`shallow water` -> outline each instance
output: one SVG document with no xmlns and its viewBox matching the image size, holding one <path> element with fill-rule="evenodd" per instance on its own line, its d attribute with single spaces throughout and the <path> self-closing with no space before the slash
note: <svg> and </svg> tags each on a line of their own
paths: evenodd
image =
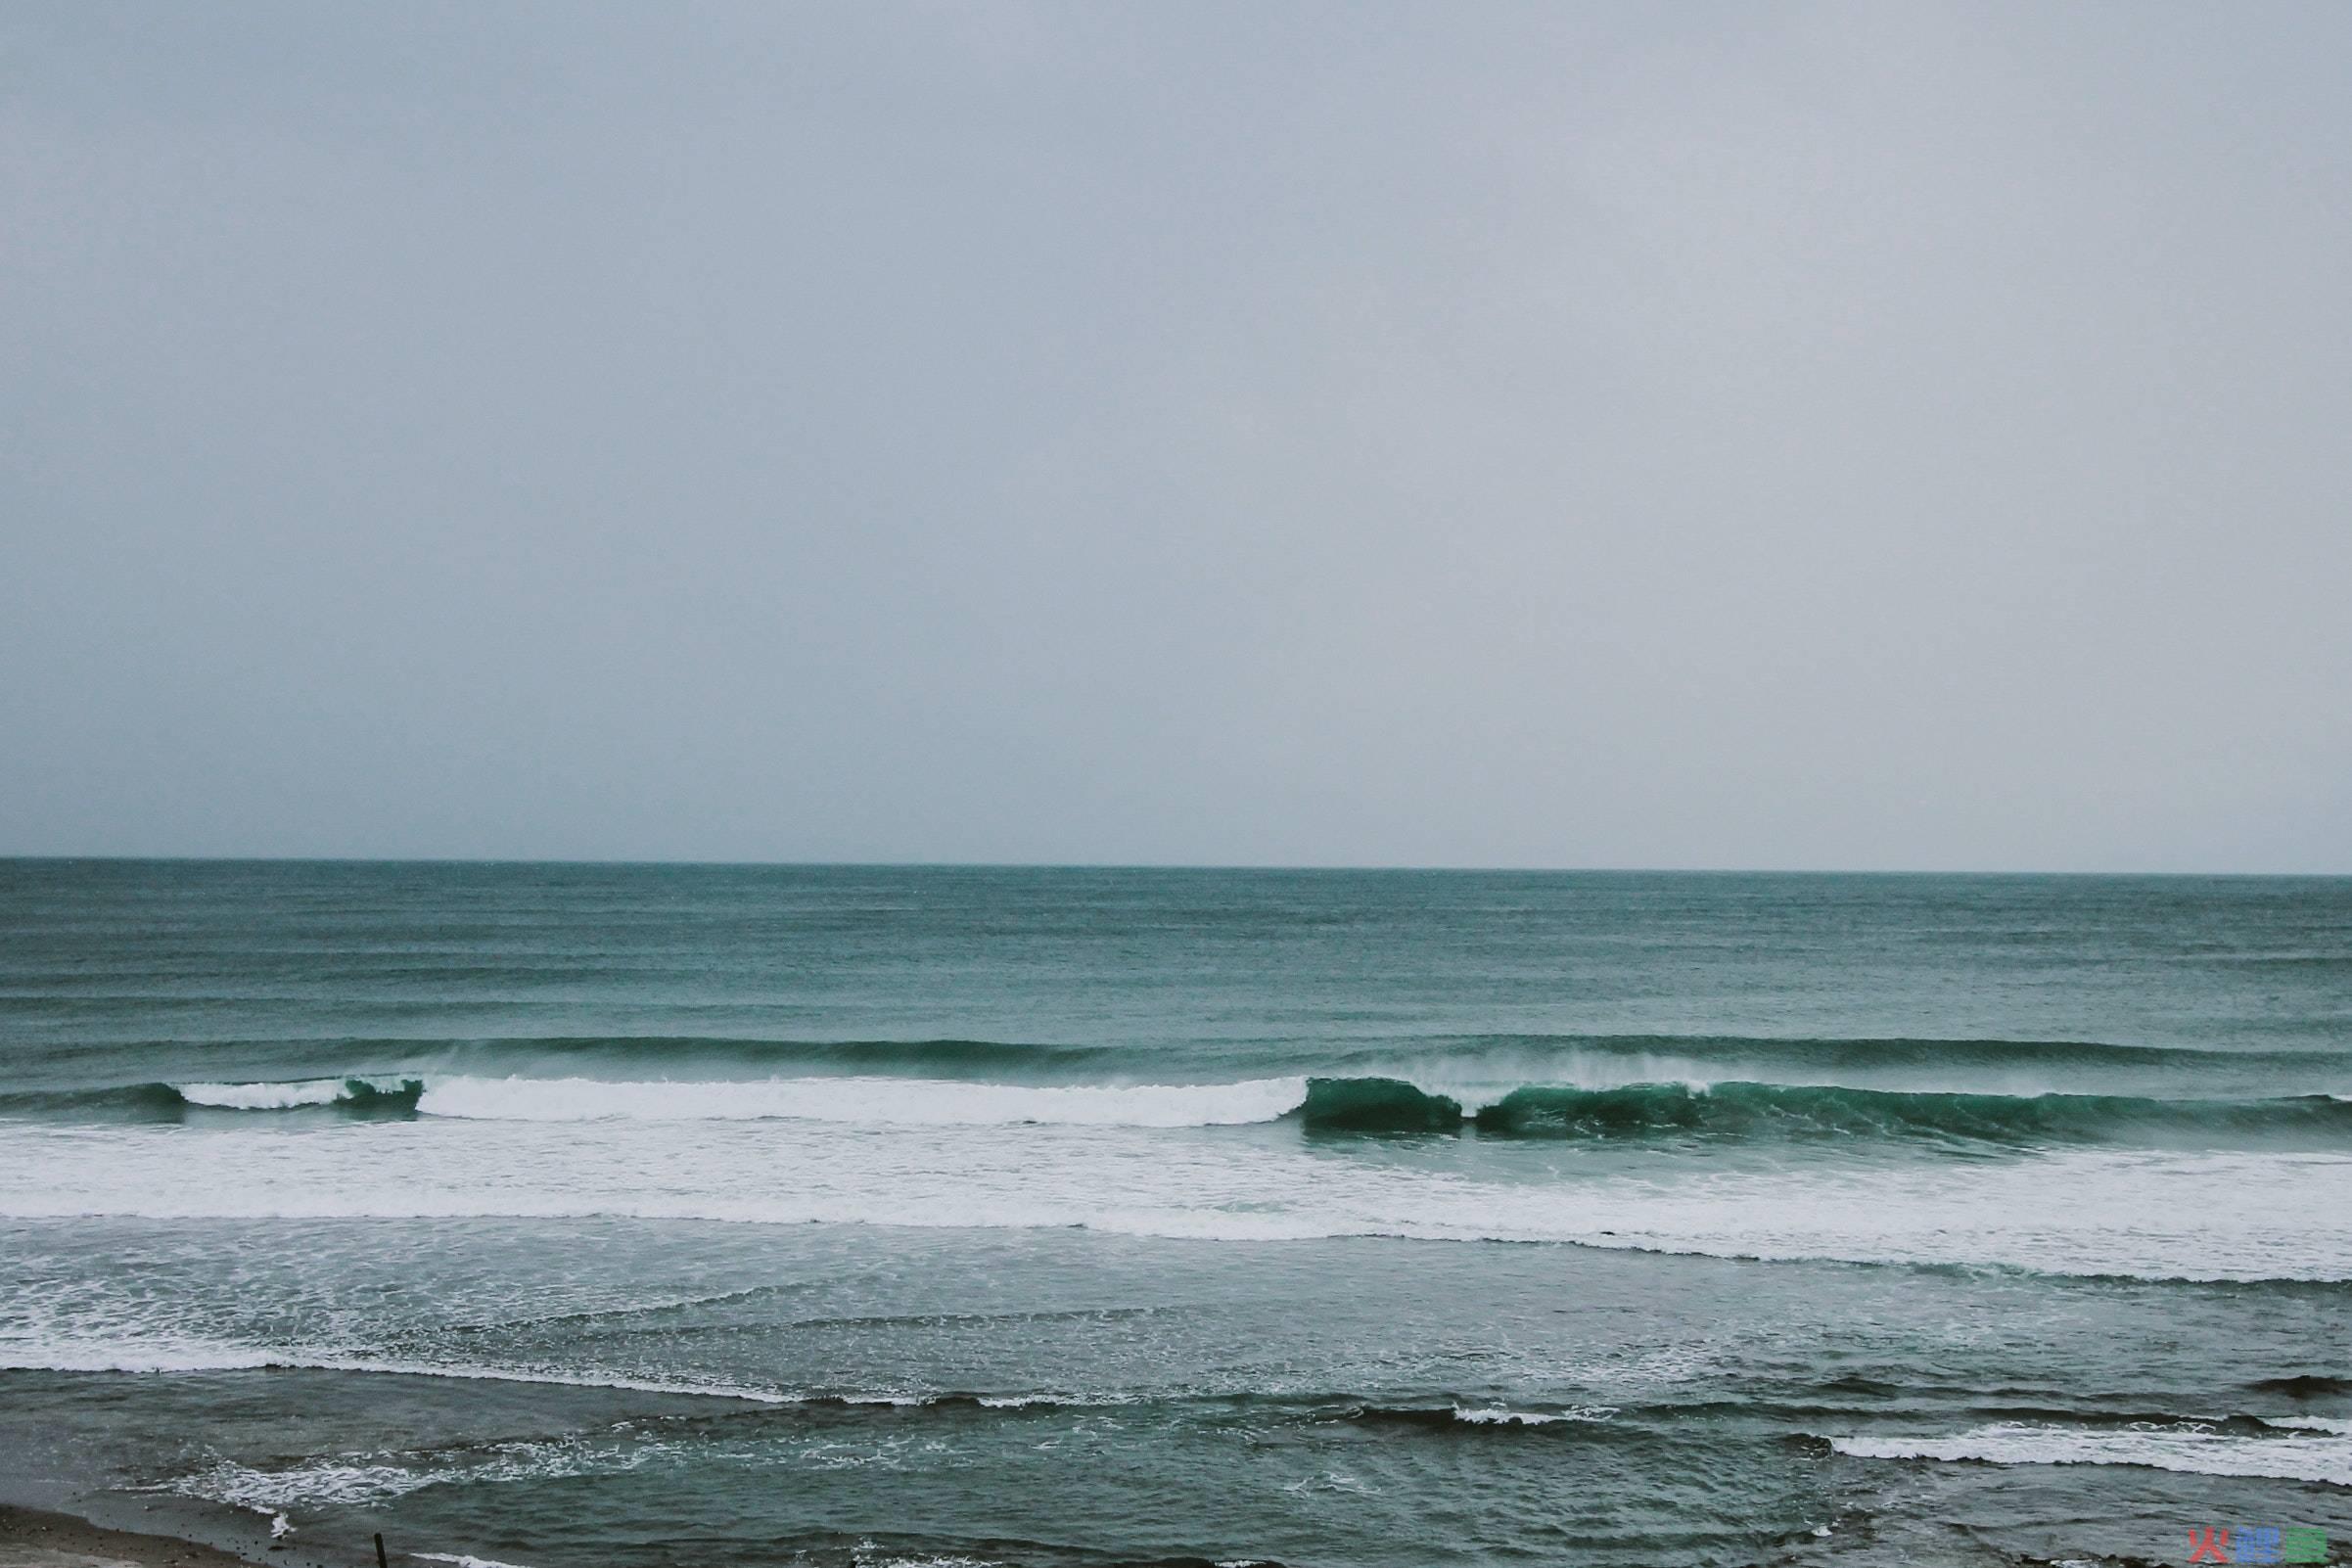
<svg viewBox="0 0 2352 1568">
<path fill-rule="evenodd" d="M 382 1529 L 396 1547 L 524 1564 L 1270 1561 L 1289 1563 L 2183 1560 L 2190 1528 L 2308 1525 L 2352 1542 L 2352 887 L 2339 880 L 1669 876 L 0 861 L 0 1427 L 22 1479 L 289 1527 L 329 1557 Z"/>
</svg>

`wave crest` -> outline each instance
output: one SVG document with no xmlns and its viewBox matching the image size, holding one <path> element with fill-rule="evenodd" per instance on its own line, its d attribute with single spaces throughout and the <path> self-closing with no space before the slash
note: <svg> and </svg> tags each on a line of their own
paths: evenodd
<svg viewBox="0 0 2352 1568">
<path fill-rule="evenodd" d="M 1507 1139 L 1901 1140 L 2019 1147 L 2143 1143 L 2215 1147 L 2240 1141 L 2331 1149 L 2352 1141 L 2352 1100 L 2328 1094 L 2234 1099 L 2178 1099 L 2085 1093 L 2002 1094 L 1745 1082 L 1643 1083 L 1597 1089 L 1549 1084 L 1450 1093 L 1392 1077 L 1269 1077 L 1228 1083 L 1036 1084 L 987 1081 L 861 1076 L 702 1081 L 425 1075 L 234 1083 L 145 1084 L 99 1090 L 0 1096 L 0 1111 L 172 1121 L 196 1112 L 322 1112 L 359 1118 L 428 1117 L 478 1122 L 715 1121 L 798 1120 L 879 1126 L 1087 1126 L 1176 1129 L 1291 1121 L 1312 1135 L 1474 1133 Z"/>
<path fill-rule="evenodd" d="M 383 1084 L 363 1078 L 280 1083 L 165 1084 L 183 1105 L 214 1109 L 243 1110 L 284 1110 L 331 1105 L 354 1111 L 398 1113 L 415 1111 L 426 1084 L 415 1078 Z"/>
<path fill-rule="evenodd" d="M 1927 1138 L 2013 1144 L 2105 1142 L 2157 1132 L 2207 1138 L 2217 1135 L 2352 1137 L 2352 1105 L 2326 1095 L 2255 1100 L 2164 1100 L 2132 1096 L 2066 1094 L 2018 1095 L 1890 1090 L 1738 1082 L 1715 1084 L 1646 1084 L 1600 1089 L 1548 1085 L 1524 1085 L 1471 1112 L 1458 1099 L 1393 1079 L 1313 1079 L 1296 1116 L 1309 1130 L 1330 1132 L 1447 1132 L 1468 1128 L 1493 1136 L 1625 1139 L 1682 1135 L 1727 1138 L 1793 1137 Z"/>
<path fill-rule="evenodd" d="M 963 1126 L 1040 1124 L 1175 1128 L 1270 1122 L 1298 1103 L 1306 1088 L 1301 1079 L 1265 1079 L 1233 1084 L 1040 1086 L 952 1081 L 858 1078 L 779 1079 L 761 1082 L 613 1082 L 585 1079 L 457 1079 L 429 1081 L 416 1107 L 422 1115 L 472 1120 L 571 1122 L 623 1119 L 672 1121 L 793 1119 L 868 1125 Z"/>
</svg>

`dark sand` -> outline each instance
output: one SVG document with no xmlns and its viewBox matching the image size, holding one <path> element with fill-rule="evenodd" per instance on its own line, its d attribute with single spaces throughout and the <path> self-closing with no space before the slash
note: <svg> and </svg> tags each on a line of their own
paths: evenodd
<svg viewBox="0 0 2352 1568">
<path fill-rule="evenodd" d="M 254 1568 L 251 1561 L 205 1545 L 167 1536 L 138 1534 L 103 1528 L 71 1515 L 0 1504 L 0 1568 Z"/>
</svg>

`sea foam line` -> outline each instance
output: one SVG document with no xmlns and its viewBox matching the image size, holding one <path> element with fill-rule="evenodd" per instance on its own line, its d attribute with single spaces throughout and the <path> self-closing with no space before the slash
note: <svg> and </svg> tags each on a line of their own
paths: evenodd
<svg viewBox="0 0 2352 1568">
<path fill-rule="evenodd" d="M 1307 1090 L 1304 1078 L 1275 1078 L 1201 1085 L 1015 1085 L 955 1081 L 826 1078 L 719 1083 L 657 1082 L 624 1084 L 583 1079 L 543 1080 L 461 1078 L 428 1083 L 417 1108 L 423 1115 L 466 1119 L 573 1121 L 623 1118 L 649 1120 L 732 1120 L 794 1119 L 861 1124 L 944 1126 L 1024 1124 L 1175 1127 L 1241 1124 L 1276 1120 L 1301 1102 Z"/>
<path fill-rule="evenodd" d="M 935 1079 L 814 1077 L 713 1081 L 453 1077 L 150 1085 L 187 1107 L 274 1112 L 334 1105 L 354 1114 L 483 1122 L 726 1122 L 795 1120 L 872 1126 L 1111 1126 L 1169 1129 L 1265 1123 L 1295 1116 L 1306 1130 L 1323 1133 L 1446 1133 L 1472 1128 L 1489 1136 L 1615 1140 L 1641 1138 L 1896 1139 L 2023 1146 L 2142 1141 L 2150 1134 L 2227 1144 L 2246 1138 L 2327 1145 L 2352 1142 L 2352 1104 L 2330 1093 L 2233 1099 L 2170 1099 L 2129 1095 L 1893 1090 L 1842 1085 L 1684 1080 L 1597 1087 L 1541 1083 L 1449 1094 L 1399 1078 L 1284 1076 L 1226 1083 L 1032 1084 Z"/>
<path fill-rule="evenodd" d="M 139 1374 L 258 1370 L 311 1370 L 558 1386 L 676 1396 L 716 1398 L 778 1406 L 806 1404 L 824 1397 L 730 1384 L 699 1384 L 634 1378 L 617 1374 L 586 1375 L 461 1363 L 438 1363 L 231 1346 L 184 1345 L 70 1345 L 0 1346 L 0 1369 L 64 1372 L 115 1372 Z"/>
<path fill-rule="evenodd" d="M 1455 1421 L 1473 1425 L 1537 1426 L 1566 1421 L 1587 1422 L 1604 1422 L 1617 1413 L 1614 1407 L 1576 1407 L 1558 1411 L 1529 1411 L 1503 1407 L 1473 1407 L 1456 1406 L 1451 1413 Z"/>
<path fill-rule="evenodd" d="M 1845 1436 L 1829 1439 L 1833 1451 L 1856 1457 L 1906 1460 L 1970 1461 L 2003 1465 L 2072 1464 L 2128 1466 L 2228 1477 L 2259 1477 L 2352 1487 L 2352 1437 L 2329 1427 L 2308 1428 L 2277 1437 L 2241 1436 L 2189 1426 L 2101 1430 L 2025 1423 L 1998 1423 L 1943 1438 Z"/>
<path fill-rule="evenodd" d="M 569 1373 L 540 1369 L 526 1370 L 474 1363 L 442 1363 L 231 1346 L 173 1345 L 152 1346 L 69 1345 L 27 1349 L 0 1347 L 0 1370 L 147 1374 L 256 1370 L 315 1370 L 364 1375 L 410 1376 L 631 1392 L 689 1398 L 714 1398 L 775 1407 L 912 1408 L 966 1404 L 993 1409 L 1047 1408 L 1094 1408 L 1133 1403 L 1131 1396 L 1111 1394 L 1095 1396 L 1058 1392 L 977 1394 L 949 1391 L 911 1393 L 846 1393 L 646 1379 L 609 1373 Z"/>
<path fill-rule="evenodd" d="M 804 1120 L 869 1125 L 966 1126 L 1038 1124 L 1176 1128 L 1274 1121 L 1303 1103 L 1308 1081 L 1292 1076 L 1205 1084 L 1020 1085 L 967 1081 L 827 1077 L 748 1081 L 617 1081 L 583 1078 L 458 1077 L 426 1079 L 416 1085 L 414 1108 L 420 1115 L 453 1120 L 536 1122 Z M 285 1083 L 174 1084 L 175 1091 L 190 1105 L 232 1110 L 285 1110 L 367 1101 L 395 1092 L 370 1080 L 318 1080 Z"/>
</svg>

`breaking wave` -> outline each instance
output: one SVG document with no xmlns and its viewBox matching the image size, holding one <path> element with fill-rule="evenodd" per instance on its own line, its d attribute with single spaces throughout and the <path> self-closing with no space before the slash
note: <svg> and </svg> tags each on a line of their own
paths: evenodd
<svg viewBox="0 0 2352 1568">
<path fill-rule="evenodd" d="M 115 1121 L 166 1122 L 183 1120 L 190 1112 L 243 1111 L 311 1111 L 360 1117 L 402 1117 L 413 1115 L 426 1084 L 422 1079 L 383 1079 L 352 1077 L 254 1083 L 148 1083 L 102 1088 L 59 1091 L 22 1091 L 0 1095 L 0 1113 Z"/>
<path fill-rule="evenodd" d="M 2326 1094 L 2231 1099 L 2068 1093 L 2004 1094 L 1759 1083 L 1647 1083 L 1597 1088 L 1540 1084 L 1455 1095 L 1387 1077 L 1268 1077 L 1228 1083 L 1039 1084 L 955 1079 L 819 1077 L 723 1081 L 428 1076 L 140 1084 L 64 1094 L 21 1094 L 0 1098 L 0 1109 L 164 1121 L 216 1112 L 309 1112 L 366 1119 L 424 1117 L 482 1122 L 715 1121 L 798 1120 L 883 1126 L 1061 1125 L 1174 1129 L 1293 1121 L 1309 1134 L 1476 1134 L 1506 1139 L 1637 1140 L 1886 1139 L 2016 1146 L 2149 1142 L 2204 1145 L 2245 1140 L 2329 1146 L 2352 1142 L 2352 1100 Z"/>
<path fill-rule="evenodd" d="M 1467 1128 L 1498 1136 L 1618 1139 L 1667 1136 L 1931 1138 L 2011 1144 L 2106 1142 L 2157 1134 L 2198 1139 L 2242 1136 L 2352 1139 L 2352 1104 L 2326 1094 L 2252 1100 L 2168 1100 L 2130 1096 L 2051 1093 L 2031 1096 L 1739 1083 L 1712 1084 L 1647 1084 L 1601 1089 L 1530 1084 L 1470 1111 L 1458 1099 L 1393 1079 L 1314 1079 L 1296 1115 L 1310 1131 L 1408 1133 L 1455 1131 Z"/>
<path fill-rule="evenodd" d="M 196 1084 L 167 1086 L 184 1105 L 234 1110 L 280 1110 L 327 1105 L 358 1112 L 401 1113 L 415 1111 L 425 1087 L 422 1080 L 405 1080 L 385 1084 L 354 1078 L 275 1084 Z"/>
<path fill-rule="evenodd" d="M 415 1108 L 424 1116 L 493 1121 L 590 1121 L 614 1119 L 674 1121 L 791 1119 L 872 1125 L 965 1126 L 1038 1124 L 1174 1128 L 1242 1124 L 1274 1120 L 1301 1101 L 1303 1079 L 1266 1079 L 1233 1084 L 1038 1086 L 954 1081 L 853 1078 L 822 1078 L 719 1083 L 461 1078 L 428 1083 Z"/>
<path fill-rule="evenodd" d="M 1529 1429 L 1564 1423 L 1593 1423 L 1609 1421 L 1617 1412 L 1614 1407 L 1583 1406 L 1551 1410 L 1532 1410 L 1500 1406 L 1455 1405 L 1435 1407 L 1364 1405 L 1347 1409 L 1341 1418 L 1360 1423 L 1441 1429 L 1477 1428 Z"/>
</svg>

